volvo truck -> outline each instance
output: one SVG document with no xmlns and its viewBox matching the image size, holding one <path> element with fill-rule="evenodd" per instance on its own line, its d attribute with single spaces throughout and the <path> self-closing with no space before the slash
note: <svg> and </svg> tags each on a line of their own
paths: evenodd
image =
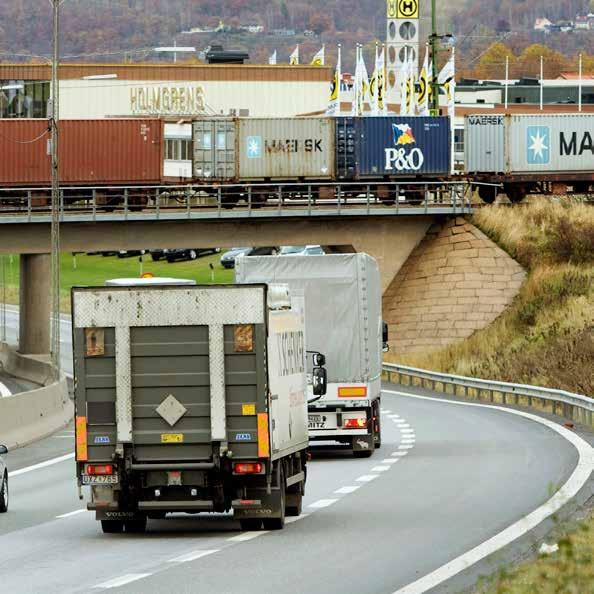
<svg viewBox="0 0 594 594">
<path fill-rule="evenodd" d="M 324 396 L 314 393 L 310 384 L 308 400 L 309 441 L 330 441 L 349 446 L 356 457 L 368 457 L 381 446 L 380 402 L 382 349 L 387 342 L 385 326 L 382 321 L 380 276 L 376 261 L 365 253 L 305 256 L 243 258 L 236 264 L 236 283 L 286 283 L 292 293 L 303 299 L 306 324 L 305 338 L 308 351 L 325 355 L 328 378 L 327 392 Z"/>
<path fill-rule="evenodd" d="M 72 296 L 75 398 L 76 465 L 80 496 L 89 492 L 88 509 L 94 511 L 105 533 L 144 532 L 149 519 L 163 519 L 170 513 L 231 512 L 245 530 L 283 528 L 285 516 L 300 515 L 305 485 L 308 439 L 306 354 L 303 311 L 293 307 L 287 286 L 260 284 L 221 286 L 203 286 L 155 278 L 115 280 L 102 287 L 73 287 Z M 323 394 L 326 371 L 318 365 L 314 371 L 315 391 Z"/>
</svg>

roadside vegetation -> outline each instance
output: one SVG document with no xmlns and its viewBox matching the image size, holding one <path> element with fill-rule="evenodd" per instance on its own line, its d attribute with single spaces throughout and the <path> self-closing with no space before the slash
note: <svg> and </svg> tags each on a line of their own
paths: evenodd
<svg viewBox="0 0 594 594">
<path fill-rule="evenodd" d="M 234 271 L 223 268 L 219 262 L 220 254 L 204 256 L 192 261 L 169 263 L 164 260 L 153 262 L 149 254 L 143 255 L 141 264 L 138 256 L 125 258 L 110 256 L 79 254 L 61 254 L 61 312 L 70 312 L 70 290 L 72 286 L 79 285 L 91 286 L 96 285 L 103 285 L 106 280 L 115 278 L 140 277 L 142 273 L 152 273 L 156 276 L 161 276 L 195 280 L 199 284 L 220 284 L 233 282 Z M 19 256 L 9 256 L 5 258 L 6 290 L 6 303 L 18 304 L 19 296 Z M 2 279 L 2 269 L 0 265 L 0 302 L 3 296 Z M 213 269 L 209 269 L 212 263 Z"/>
<path fill-rule="evenodd" d="M 431 353 L 398 357 L 399 362 L 423 368 L 458 374 L 560 388 L 594 397 L 594 207 L 565 201 L 555 202 L 539 199 L 531 203 L 514 207 L 494 206 L 483 208 L 474 215 L 472 222 L 526 268 L 529 274 L 518 295 L 510 307 L 489 326 L 463 342 Z M 594 517 L 590 517 L 569 534 L 565 534 L 557 541 L 558 551 L 499 574 L 477 588 L 478 592 L 490 594 L 580 594 L 594 591 Z"/>
<path fill-rule="evenodd" d="M 488 327 L 459 344 L 425 354 L 417 353 L 398 357 L 399 363 L 451 373 L 552 387 L 594 396 L 594 210 L 592 206 L 564 201 L 552 203 L 543 199 L 518 207 L 493 206 L 479 210 L 471 221 L 496 242 L 528 270 L 529 274 L 513 304 Z"/>
</svg>

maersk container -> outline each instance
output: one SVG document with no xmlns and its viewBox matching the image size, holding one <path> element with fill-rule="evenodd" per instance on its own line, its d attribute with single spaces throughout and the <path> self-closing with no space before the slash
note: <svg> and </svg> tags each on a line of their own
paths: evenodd
<svg viewBox="0 0 594 594">
<path fill-rule="evenodd" d="M 347 180 L 383 177 L 402 177 L 413 178 L 420 175 L 449 175 L 451 164 L 451 135 L 448 117 L 387 117 L 365 117 L 361 118 L 343 117 L 336 118 L 336 165 L 338 178 Z"/>
<path fill-rule="evenodd" d="M 251 118 L 238 120 L 239 180 L 288 180 L 309 179 L 320 180 L 332 178 L 334 174 L 334 121 L 330 118 Z"/>
<path fill-rule="evenodd" d="M 465 117 L 464 156 L 465 170 L 469 173 L 489 172 L 498 173 L 506 172 L 505 159 L 505 115 L 499 115 L 478 114 Z"/>
<path fill-rule="evenodd" d="M 192 126 L 193 148 L 193 164 L 194 176 L 199 180 L 234 181 L 237 175 L 236 158 L 236 121 L 229 118 L 202 118 L 193 122 Z"/>
<path fill-rule="evenodd" d="M 60 180 L 62 184 L 82 185 L 126 183 L 161 183 L 163 167 L 163 122 L 158 119 L 105 119 L 101 120 L 60 120 L 59 125 L 59 146 Z M 0 135 L 5 149 L 0 160 L 0 186 L 15 186 L 46 185 L 50 183 L 51 175 L 48 141 L 50 137 L 46 120 L 0 120 Z"/>
<path fill-rule="evenodd" d="M 579 114 L 553 114 L 490 116 L 478 115 L 466 116 L 465 126 L 466 132 L 465 143 L 466 171 L 470 173 L 478 172 L 516 174 L 546 174 L 594 171 L 594 114 Z"/>
</svg>

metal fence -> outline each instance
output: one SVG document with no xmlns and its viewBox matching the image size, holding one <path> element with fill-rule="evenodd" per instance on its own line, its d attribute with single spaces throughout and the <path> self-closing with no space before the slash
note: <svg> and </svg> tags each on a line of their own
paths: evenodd
<svg viewBox="0 0 594 594">
<path fill-rule="evenodd" d="M 394 364 L 385 363 L 383 367 L 384 378 L 393 383 L 412 386 L 419 386 L 457 396 L 461 396 L 491 403 L 506 404 L 525 407 L 565 417 L 594 428 L 594 399 L 589 397 L 560 390 L 527 385 L 471 378 L 425 370 Z"/>
<path fill-rule="evenodd" d="M 293 217 L 432 214 L 464 214 L 472 211 L 472 196 L 476 184 L 448 181 L 420 182 L 410 181 L 373 183 L 353 182 L 338 184 L 333 183 L 255 184 L 142 186 L 63 187 L 60 197 L 60 215 L 62 220 L 167 219 L 198 218 L 202 219 L 288 216 Z M 50 213 L 51 194 L 49 188 L 0 188 L 0 222 L 44 222 Z"/>
</svg>

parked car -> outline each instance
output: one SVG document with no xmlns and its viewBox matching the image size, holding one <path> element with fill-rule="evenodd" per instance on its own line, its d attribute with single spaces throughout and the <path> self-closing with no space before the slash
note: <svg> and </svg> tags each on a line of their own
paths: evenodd
<svg viewBox="0 0 594 594">
<path fill-rule="evenodd" d="M 325 253 L 323 249 L 320 245 L 308 245 L 304 246 L 283 246 L 280 251 L 278 255 L 285 256 L 310 255 L 324 255 Z"/>
<path fill-rule="evenodd" d="M 236 257 L 240 254 L 244 254 L 252 249 L 248 247 L 233 247 L 227 251 L 221 256 L 220 261 L 221 265 L 226 269 L 230 269 L 234 268 Z"/>
<path fill-rule="evenodd" d="M 149 252 L 153 261 L 158 261 L 165 258 L 169 250 L 167 249 L 156 249 L 152 250 L 149 250 Z"/>
<path fill-rule="evenodd" d="M 0 513 L 5 513 L 8 509 L 9 498 L 8 479 L 8 472 L 4 461 L 2 456 L 8 453 L 6 446 L 0 444 Z"/>
<path fill-rule="evenodd" d="M 125 250 L 121 250 L 117 253 L 118 258 L 126 258 L 131 257 L 140 256 L 145 254 L 146 250 L 131 250 L 129 251 Z"/>
<path fill-rule="evenodd" d="M 210 253 L 215 254 L 220 252 L 220 248 L 189 248 L 185 249 L 170 249 L 166 251 L 165 256 L 169 263 L 180 260 L 180 261 L 187 260 L 194 260 L 203 255 Z"/>
</svg>

